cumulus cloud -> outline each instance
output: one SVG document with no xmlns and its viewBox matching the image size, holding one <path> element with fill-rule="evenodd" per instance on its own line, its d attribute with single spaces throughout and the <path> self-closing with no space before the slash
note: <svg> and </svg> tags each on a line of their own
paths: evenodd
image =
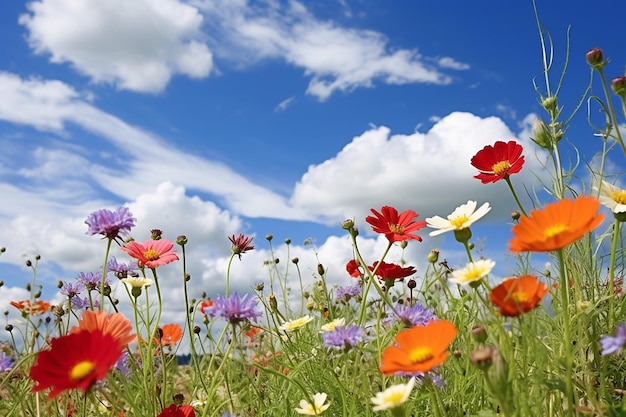
<svg viewBox="0 0 626 417">
<path fill-rule="evenodd" d="M 464 63 L 456 61 L 454 58 L 448 57 L 445 57 L 438 59 L 438 65 L 443 68 L 445 68 L 457 70 L 466 70 L 470 69 L 470 68 L 469 64 Z"/>
<path fill-rule="evenodd" d="M 195 1 L 213 28 L 208 36 L 212 38 L 212 47 L 216 55 L 240 65 L 249 65 L 251 58 L 261 59 L 280 59 L 304 70 L 305 74 L 311 78 L 306 92 L 323 101 L 336 92 L 348 92 L 361 87 L 372 87 L 376 81 L 391 84 L 424 83 L 444 85 L 451 82 L 451 78 L 434 67 L 415 49 L 398 49 L 390 46 L 387 37 L 375 31 L 342 27 L 333 21 L 321 21 L 311 14 L 302 3 L 290 2 L 285 6 L 271 2 L 261 5 L 250 6 L 246 1 Z M 443 63 L 460 65 L 451 58 L 445 58 Z"/>
<path fill-rule="evenodd" d="M 483 185 L 472 177 L 478 172 L 470 164 L 471 156 L 483 147 L 492 144 L 497 140 L 515 139 L 524 145 L 530 147 L 530 139 L 526 136 L 517 137 L 498 117 L 482 118 L 469 113 L 455 112 L 442 118 L 426 133 L 416 132 L 410 135 L 392 134 L 388 127 L 375 127 L 356 137 L 334 157 L 320 164 L 311 166 L 296 185 L 292 198 L 292 203 L 320 215 L 324 215 L 328 221 L 335 222 L 345 218 L 364 217 L 369 207 L 378 207 L 387 204 L 403 209 L 410 208 L 428 216 L 436 214 L 442 215 L 468 200 L 490 201 L 494 207 L 494 213 L 507 214 L 515 207 L 512 199 L 505 193 L 504 184 Z M 536 158 L 527 157 L 526 168 L 512 180 L 520 185 L 522 181 L 531 187 L 538 182 L 532 171 L 538 171 L 540 166 Z"/>
<path fill-rule="evenodd" d="M 62 0 L 42 0 L 28 3 L 28 12 L 20 17 L 19 22 L 27 28 L 29 45 L 36 53 L 50 56 L 50 61 L 54 63 L 68 63 L 97 83 L 110 83 L 121 89 L 143 92 L 157 93 L 163 90 L 174 75 L 181 74 L 194 78 L 203 78 L 209 75 L 213 69 L 213 54 L 202 40 L 201 27 L 204 20 L 196 8 L 176 0 L 111 0 L 100 2 L 81 0 L 69 2 Z"/>
</svg>

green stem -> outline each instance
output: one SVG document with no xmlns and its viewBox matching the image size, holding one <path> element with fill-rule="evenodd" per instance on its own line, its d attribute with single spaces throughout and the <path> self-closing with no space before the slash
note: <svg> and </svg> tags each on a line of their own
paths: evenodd
<svg viewBox="0 0 626 417">
<path fill-rule="evenodd" d="M 565 372 L 565 393 L 567 401 L 567 413 L 570 417 L 575 415 L 575 407 L 573 383 L 573 360 L 570 319 L 569 308 L 569 280 L 566 271 L 564 259 L 563 249 L 559 249 L 557 252 L 559 262 L 560 280 L 559 287 L 560 285 L 562 311 L 563 329 L 564 333 L 563 337 Z"/>
<path fill-rule="evenodd" d="M 615 261 L 617 249 L 618 240 L 619 240 L 621 222 L 616 219 L 614 227 L 612 243 L 610 256 L 609 273 L 609 305 L 608 328 L 612 330 L 614 321 L 615 311 L 615 297 L 614 292 L 615 270 Z"/>
<path fill-rule="evenodd" d="M 509 176 L 507 174 L 504 178 L 517 204 L 520 209 L 520 210 L 524 216 L 528 216 L 521 203 L 515 191 Z"/>
<path fill-rule="evenodd" d="M 235 252 L 232 252 L 230 257 L 228 263 L 227 267 L 226 280 L 225 297 L 228 297 L 229 293 L 229 289 L 230 273 L 232 262 L 235 255 Z"/>
<path fill-rule="evenodd" d="M 106 282 L 107 268 L 107 264 L 109 256 L 111 246 L 113 239 L 109 238 L 107 242 L 107 246 L 105 251 L 105 255 L 103 264 L 101 276 L 100 291 L 100 305 L 99 307 L 100 311 L 104 311 L 104 290 Z M 93 305 L 91 305 L 91 309 L 93 310 Z M 90 301 L 91 304 L 91 298 Z"/>
</svg>

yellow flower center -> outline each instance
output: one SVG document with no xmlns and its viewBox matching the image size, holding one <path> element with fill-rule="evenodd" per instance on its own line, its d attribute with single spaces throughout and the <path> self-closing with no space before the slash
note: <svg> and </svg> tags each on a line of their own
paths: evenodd
<svg viewBox="0 0 626 417">
<path fill-rule="evenodd" d="M 509 161 L 508 160 L 504 160 L 497 163 L 492 166 L 492 168 L 493 172 L 497 175 L 501 175 L 505 173 L 509 170 L 511 166 Z"/>
<path fill-rule="evenodd" d="M 528 302 L 529 298 L 527 294 L 523 292 L 513 292 L 511 295 L 511 297 L 515 303 L 519 304 Z"/>
<path fill-rule="evenodd" d="M 409 354 L 409 358 L 413 364 L 421 363 L 430 359 L 434 356 L 431 348 L 427 346 L 420 346 L 411 350 Z"/>
<path fill-rule="evenodd" d="M 568 226 L 564 224 L 555 224 L 545 229 L 544 234 L 546 238 L 551 238 L 563 232 L 568 230 Z"/>
<path fill-rule="evenodd" d="M 83 379 L 92 373 L 95 368 L 95 364 L 91 361 L 85 361 L 80 362 L 73 366 L 70 372 L 70 378 L 74 381 L 78 381 Z"/>
<path fill-rule="evenodd" d="M 463 224 L 469 220 L 469 219 L 466 215 L 462 215 L 451 219 L 449 219 L 450 223 L 457 229 L 458 229 L 462 228 Z"/>
<path fill-rule="evenodd" d="M 626 191 L 624 190 L 618 190 L 620 191 L 615 191 L 611 193 L 611 199 L 616 202 L 620 204 L 626 204 Z"/>
<path fill-rule="evenodd" d="M 147 260 L 151 261 L 159 259 L 159 252 L 154 249 L 150 249 L 144 252 L 144 256 Z"/>
<path fill-rule="evenodd" d="M 404 227 L 403 225 L 388 223 L 388 227 L 391 232 L 395 234 L 403 234 L 404 232 Z"/>
</svg>

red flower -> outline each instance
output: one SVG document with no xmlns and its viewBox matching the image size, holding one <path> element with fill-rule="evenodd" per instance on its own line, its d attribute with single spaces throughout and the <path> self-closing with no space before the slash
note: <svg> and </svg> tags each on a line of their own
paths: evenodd
<svg viewBox="0 0 626 417">
<path fill-rule="evenodd" d="M 134 241 L 128 242 L 125 246 L 120 248 L 123 251 L 132 257 L 136 259 L 139 267 L 145 266 L 152 269 L 169 263 L 179 259 L 175 252 L 172 251 L 173 243 L 166 239 L 153 240 L 149 239 L 142 244 Z"/>
<path fill-rule="evenodd" d="M 51 340 L 50 349 L 39 351 L 34 364 L 30 371 L 30 377 L 37 383 L 33 388 L 34 393 L 48 388 L 52 388 L 47 398 L 54 398 L 64 391 L 77 388 L 86 392 L 98 381 L 104 379 L 112 366 L 116 364 L 122 353 L 122 348 L 119 342 L 110 334 L 103 334 L 100 330 L 90 331 L 84 330 L 77 333 L 73 333 Z"/>
<path fill-rule="evenodd" d="M 406 267 L 402 267 L 396 264 L 386 263 L 383 261 L 377 269 L 378 261 L 377 261 L 371 266 L 368 267 L 372 271 L 376 270 L 376 274 L 378 276 L 383 280 L 392 279 L 401 279 L 409 276 L 415 273 L 416 269 L 412 266 Z"/>
<path fill-rule="evenodd" d="M 398 214 L 398 210 L 390 206 L 383 206 L 381 210 L 382 214 L 372 208 L 371 211 L 375 216 L 367 216 L 366 221 L 371 225 L 374 232 L 384 234 L 390 243 L 412 239 L 422 241 L 421 237 L 412 233 L 426 226 L 426 222 L 421 221 L 417 222 L 412 221 L 420 215 L 410 209 Z"/>
<path fill-rule="evenodd" d="M 497 141 L 493 146 L 489 145 L 480 150 L 471 160 L 471 164 L 481 172 L 473 178 L 479 179 L 484 184 L 496 182 L 513 174 L 520 172 L 524 163 L 524 156 L 522 156 L 523 147 L 514 141 L 509 142 Z"/>
<path fill-rule="evenodd" d="M 179 406 L 175 404 L 171 404 L 170 406 L 164 409 L 159 413 L 157 417 L 195 417 L 195 412 L 193 408 L 189 405 L 183 405 Z"/>
<path fill-rule="evenodd" d="M 248 237 L 241 233 L 237 236 L 233 235 L 229 239 L 232 245 L 232 253 L 238 255 L 240 260 L 242 254 L 249 250 L 253 250 L 255 247 L 249 244 L 253 242 L 253 237 Z"/>
<path fill-rule="evenodd" d="M 359 268 L 359 263 L 354 259 L 352 259 L 346 263 L 346 269 L 349 275 L 354 278 L 358 278 L 361 277 L 361 272 Z"/>
<path fill-rule="evenodd" d="M 495 306 L 499 308 L 501 315 L 505 316 L 514 317 L 532 310 L 548 292 L 547 287 L 535 276 L 528 275 L 507 279 L 493 289 L 490 295 L 490 299 Z"/>
</svg>

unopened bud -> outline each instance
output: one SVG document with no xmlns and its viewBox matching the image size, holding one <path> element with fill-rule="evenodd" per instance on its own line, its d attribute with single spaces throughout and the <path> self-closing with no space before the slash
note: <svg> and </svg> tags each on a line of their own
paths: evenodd
<svg viewBox="0 0 626 417">
<path fill-rule="evenodd" d="M 173 395 L 173 402 L 177 405 L 179 406 L 183 404 L 184 400 L 184 396 L 182 393 L 178 393 L 178 394 Z"/>
<path fill-rule="evenodd" d="M 346 219 L 341 225 L 341 227 L 345 230 L 352 230 L 354 227 L 354 221 L 351 219 Z"/>
<path fill-rule="evenodd" d="M 62 288 L 64 284 L 63 281 L 59 280 L 57 283 L 57 288 L 61 289 Z"/>
<path fill-rule="evenodd" d="M 319 275 L 322 276 L 325 274 L 325 270 L 323 265 L 320 262 L 317 266 L 317 270 Z"/>
<path fill-rule="evenodd" d="M 27 267 L 31 267 L 32 266 L 32 262 L 30 260 L 26 260 L 25 263 Z"/>
<path fill-rule="evenodd" d="M 435 249 L 432 249 L 429 253 L 427 257 L 428 262 L 433 264 L 437 262 L 439 258 L 439 250 Z"/>
<path fill-rule="evenodd" d="M 291 263 L 298 264 L 299 260 L 299 258 L 297 257 L 293 257 L 291 261 L 293 262 Z"/>
<path fill-rule="evenodd" d="M 488 370 L 492 365 L 494 353 L 494 349 L 490 347 L 481 347 L 474 350 L 470 354 L 470 361 L 476 366 L 480 369 L 484 371 Z"/>
<path fill-rule="evenodd" d="M 276 297 L 275 296 L 274 294 L 270 294 L 268 298 L 269 298 L 269 304 L 272 311 L 276 311 L 278 310 Z"/>
<path fill-rule="evenodd" d="M 262 282 L 256 284 L 255 289 L 257 291 L 263 291 L 264 287 L 264 283 Z"/>
<path fill-rule="evenodd" d="M 416 286 L 416 281 L 414 279 L 410 279 L 407 283 L 408 288 L 410 289 L 414 289 Z"/>
<path fill-rule="evenodd" d="M 542 120 L 536 119 L 534 123 L 532 132 L 533 136 L 532 140 L 539 146 L 542 148 L 550 150 L 553 148 L 553 141 L 552 136 L 548 127 Z"/>
<path fill-rule="evenodd" d="M 194 334 L 200 334 L 201 330 L 201 329 L 198 325 L 194 326 L 193 330 Z"/>
<path fill-rule="evenodd" d="M 602 49 L 596 47 L 589 50 L 586 54 L 586 59 L 588 63 L 592 66 L 592 68 L 597 70 L 602 68 L 606 65 L 606 61 L 604 61 L 603 53 Z"/>
<path fill-rule="evenodd" d="M 626 99 L 626 76 L 619 76 L 614 78 L 611 82 L 611 87 L 614 93 L 624 99 Z"/>
<path fill-rule="evenodd" d="M 408 245 L 408 241 L 406 240 L 405 240 L 400 243 L 400 245 L 401 249 L 405 249 Z"/>
<path fill-rule="evenodd" d="M 517 210 L 513 210 L 512 212 L 511 210 L 511 216 L 512 220 L 517 221 L 521 217 L 521 213 L 518 211 Z"/>
<path fill-rule="evenodd" d="M 471 334 L 475 341 L 481 344 L 485 342 L 487 339 L 487 333 L 485 327 L 482 325 L 477 325 L 472 329 Z"/>
<path fill-rule="evenodd" d="M 555 96 L 551 96 L 544 99 L 543 99 L 542 103 L 541 103 L 545 110 L 546 110 L 551 113 L 555 111 L 557 107 L 557 97 Z"/>
<path fill-rule="evenodd" d="M 9 324 L 8 323 L 5 327 L 5 330 L 9 332 L 12 332 L 13 328 L 13 325 Z"/>
<path fill-rule="evenodd" d="M 188 243 L 188 239 L 187 236 L 183 235 L 179 235 L 176 239 L 176 243 L 181 246 L 183 246 L 187 244 Z"/>
<path fill-rule="evenodd" d="M 151 232 L 151 239 L 154 240 L 160 240 L 162 236 L 162 231 L 159 229 L 153 229 L 149 232 Z"/>
<path fill-rule="evenodd" d="M 271 234 L 267 234 L 266 236 L 266 240 L 271 241 L 272 241 L 273 237 L 273 235 Z"/>
</svg>

